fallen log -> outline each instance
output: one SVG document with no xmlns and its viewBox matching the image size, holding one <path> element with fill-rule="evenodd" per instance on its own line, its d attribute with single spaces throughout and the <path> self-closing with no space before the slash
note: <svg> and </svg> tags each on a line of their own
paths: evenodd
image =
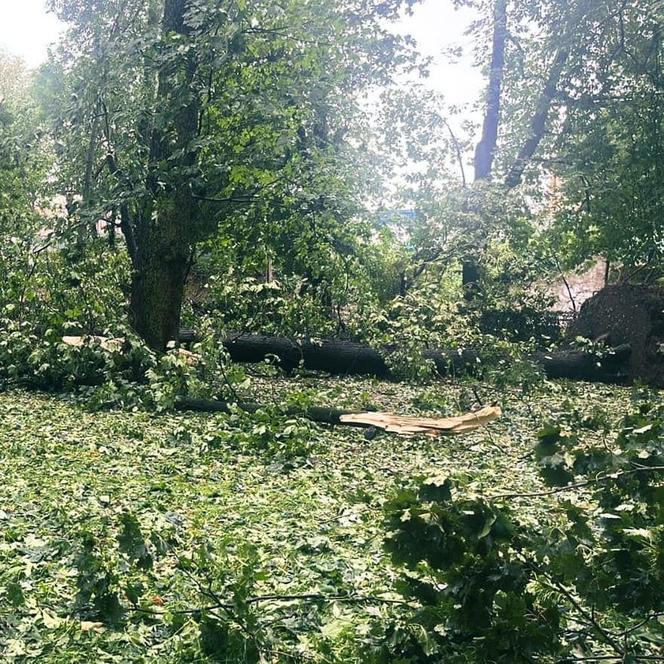
<svg viewBox="0 0 664 664">
<path fill-rule="evenodd" d="M 176 401 L 175 408 L 181 411 L 210 412 L 231 413 L 235 407 L 252 414 L 266 406 L 255 402 L 240 401 L 236 403 L 214 399 L 207 399 L 183 397 Z M 284 414 L 294 417 L 298 416 L 320 423 L 335 425 L 341 424 L 341 417 L 355 412 L 326 407 L 314 407 L 303 408 L 290 407 L 285 409 Z M 358 424 L 354 426 L 366 426 Z"/>
<path fill-rule="evenodd" d="M 308 340 L 294 340 L 284 337 L 253 334 L 229 335 L 224 342 L 224 346 L 232 360 L 239 363 L 256 363 L 276 358 L 283 369 L 290 371 L 299 367 L 327 372 L 336 375 L 369 375 L 379 378 L 394 379 L 388 360 L 397 347 L 386 347 L 380 350 L 357 342 L 333 340 L 312 341 Z M 423 358 L 433 362 L 439 375 L 450 375 L 478 364 L 478 354 L 471 350 L 423 350 Z"/>
<path fill-rule="evenodd" d="M 285 415 L 304 418 L 320 423 L 380 429 L 389 432 L 409 436 L 419 434 L 431 436 L 463 434 L 483 426 L 501 416 L 501 409 L 496 406 L 487 407 L 476 412 L 449 418 L 429 418 L 410 416 L 399 416 L 391 413 L 347 411 L 329 407 L 313 406 L 304 408 L 291 405 L 284 410 Z M 217 412 L 230 413 L 234 407 L 253 414 L 265 406 L 255 402 L 230 402 L 213 399 L 206 399 L 183 397 L 176 401 L 175 408 L 182 411 Z M 62 341 L 69 346 L 80 347 L 88 341 L 98 344 L 109 353 L 123 353 L 126 340 L 118 338 L 113 339 L 99 336 L 87 337 L 65 336 Z M 180 348 L 180 353 L 186 353 L 186 359 L 195 365 L 199 357 Z"/>
<path fill-rule="evenodd" d="M 388 361 L 389 355 L 396 349 L 388 347 L 380 350 L 355 342 L 330 340 L 314 342 L 308 340 L 296 341 L 287 338 L 254 334 L 229 336 L 224 345 L 232 360 L 239 363 L 258 363 L 275 357 L 281 367 L 288 371 L 299 367 L 327 372 L 336 375 L 368 375 L 380 378 L 395 379 Z M 548 378 L 564 378 L 621 384 L 627 382 L 628 376 L 625 366 L 631 351 L 629 344 L 624 344 L 603 357 L 574 350 L 563 350 L 552 353 L 537 352 L 531 359 L 541 366 Z M 422 353 L 424 359 L 431 361 L 440 376 L 449 376 L 464 372 L 476 374 L 481 367 L 480 354 L 472 350 L 427 350 Z"/>
<path fill-rule="evenodd" d="M 537 353 L 532 358 L 541 365 L 549 378 L 562 378 L 621 384 L 630 381 L 626 365 L 632 351 L 630 344 L 624 344 L 612 349 L 607 349 L 607 354 L 601 356 L 574 350 L 563 350 L 552 353 Z"/>
<path fill-rule="evenodd" d="M 305 408 L 291 407 L 285 408 L 285 414 L 294 417 L 303 417 L 315 422 L 334 425 L 344 425 L 367 428 L 372 427 L 392 433 L 408 436 L 420 434 L 430 436 L 463 434 L 484 426 L 501 416 L 501 409 L 496 406 L 487 407 L 475 412 L 448 418 L 430 418 L 395 415 L 391 413 L 346 411 L 328 407 L 313 406 Z M 176 403 L 176 409 L 183 411 L 214 412 L 229 413 L 235 407 L 250 413 L 254 413 L 262 408 L 261 404 L 253 402 L 241 402 L 234 404 L 224 401 L 212 399 L 180 398 Z"/>
<path fill-rule="evenodd" d="M 389 380 L 397 379 L 388 363 L 389 354 L 395 351 L 395 347 L 387 347 L 380 350 L 356 342 L 332 340 L 314 341 L 307 340 L 295 341 L 288 338 L 254 334 L 228 335 L 223 343 L 232 361 L 240 363 L 257 363 L 276 358 L 281 367 L 287 371 L 300 367 L 307 369 L 323 371 L 335 375 L 368 375 Z M 623 344 L 601 357 L 575 350 L 563 350 L 552 353 L 538 352 L 530 358 L 542 367 L 547 377 L 622 384 L 628 382 L 630 377 L 627 366 L 631 353 L 631 345 Z M 422 354 L 425 359 L 432 362 L 438 375 L 442 377 L 465 373 L 476 375 L 481 371 L 480 354 L 472 350 L 436 350 L 426 349 Z M 82 346 L 88 339 L 98 343 L 109 352 L 122 352 L 124 340 L 95 336 L 91 337 L 65 336 L 62 342 L 74 346 Z M 182 348 L 178 350 L 190 365 L 195 365 L 198 360 L 197 355 Z M 192 332 L 186 338 L 195 339 Z"/>
</svg>

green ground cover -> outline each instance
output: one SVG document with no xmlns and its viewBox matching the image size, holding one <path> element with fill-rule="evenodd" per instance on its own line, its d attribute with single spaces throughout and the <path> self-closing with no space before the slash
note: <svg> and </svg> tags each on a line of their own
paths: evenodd
<svg viewBox="0 0 664 664">
<path fill-rule="evenodd" d="M 268 415 L 155 414 L 143 412 L 88 412 L 72 398 L 17 391 L 0 393 L 0 652 L 11 661 L 78 662 L 98 661 L 139 662 L 248 661 L 361 661 L 363 648 L 383 621 L 410 609 L 394 603 L 397 572 L 384 551 L 383 503 L 405 481 L 418 476 L 451 475 L 473 494 L 536 490 L 544 487 L 531 456 L 536 434 L 544 422 L 572 404 L 582 413 L 600 412 L 617 422 L 624 413 L 630 394 L 628 388 L 553 382 L 531 395 L 501 390 L 502 420 L 459 438 L 406 438 L 383 434 L 368 440 L 361 429 L 323 427 Z M 314 399 L 319 403 L 354 408 L 374 407 L 401 413 L 450 414 L 467 409 L 475 397 L 462 387 L 440 383 L 418 387 L 365 380 L 298 377 L 254 380 L 252 391 L 264 403 Z M 516 501 L 522 517 L 537 522 L 548 518 L 554 497 Z M 250 599 L 275 594 L 288 596 L 310 594 L 340 599 Z M 224 603 L 204 615 L 195 609 Z M 479 398 L 490 403 L 492 394 L 482 392 Z"/>
</svg>

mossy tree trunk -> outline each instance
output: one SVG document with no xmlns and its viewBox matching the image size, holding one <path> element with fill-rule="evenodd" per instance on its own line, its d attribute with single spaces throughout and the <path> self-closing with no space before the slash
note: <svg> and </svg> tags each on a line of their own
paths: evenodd
<svg viewBox="0 0 664 664">
<path fill-rule="evenodd" d="M 190 263 L 192 250 L 187 237 L 183 235 L 180 213 L 175 206 L 168 213 L 164 211 L 158 215 L 158 223 L 151 225 L 145 239 L 138 244 L 131 285 L 130 316 L 133 328 L 146 342 L 152 348 L 160 352 L 166 349 L 169 341 L 177 339 L 179 331 L 185 281 Z"/>
</svg>

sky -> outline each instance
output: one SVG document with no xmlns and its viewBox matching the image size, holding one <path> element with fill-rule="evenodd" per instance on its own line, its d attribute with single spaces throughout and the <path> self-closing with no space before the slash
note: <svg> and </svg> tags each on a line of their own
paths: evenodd
<svg viewBox="0 0 664 664">
<path fill-rule="evenodd" d="M 472 17 L 470 10 L 455 10 L 449 0 L 425 0 L 415 8 L 413 16 L 404 16 L 395 29 L 402 34 L 410 34 L 415 38 L 422 53 L 435 58 L 430 77 L 426 84 L 435 90 L 443 93 L 450 104 L 464 105 L 475 101 L 482 88 L 482 80 L 479 71 L 472 67 L 468 41 L 463 34 Z M 36 67 L 47 59 L 47 46 L 57 39 L 61 26 L 55 17 L 46 11 L 46 0 L 0 0 L 0 47 L 23 58 L 30 67 Z M 459 45 L 465 47 L 464 55 L 456 65 L 451 64 L 441 55 L 444 48 Z"/>
<path fill-rule="evenodd" d="M 475 16 L 472 10 L 466 8 L 455 11 L 450 0 L 424 0 L 414 8 L 412 17 L 405 15 L 397 26 L 396 31 L 401 34 L 409 34 L 416 39 L 419 52 L 433 59 L 428 80 L 424 81 L 425 85 L 443 94 L 448 104 L 461 106 L 474 103 L 483 90 L 484 83 L 480 70 L 472 66 L 471 40 L 464 34 Z M 442 52 L 451 47 L 461 47 L 462 53 L 456 63 L 452 63 Z"/>
<path fill-rule="evenodd" d="M 21 56 L 30 67 L 35 67 L 46 61 L 48 45 L 57 39 L 61 26 L 55 17 L 46 11 L 46 0 L 0 0 L 0 47 L 13 54 Z"/>
</svg>

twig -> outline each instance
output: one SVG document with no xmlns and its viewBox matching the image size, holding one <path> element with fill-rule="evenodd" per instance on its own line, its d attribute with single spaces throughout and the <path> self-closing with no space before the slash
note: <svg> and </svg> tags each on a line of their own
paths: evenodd
<svg viewBox="0 0 664 664">
<path fill-rule="evenodd" d="M 545 491 L 525 493 L 515 493 L 495 494 L 487 496 L 489 500 L 497 499 L 518 498 L 539 497 L 546 496 L 568 491 L 606 481 L 619 479 L 621 477 L 638 473 L 647 472 L 660 472 L 664 471 L 664 466 L 652 466 L 623 471 L 587 480 Z"/>
<path fill-rule="evenodd" d="M 572 594 L 571 592 L 553 578 L 537 565 L 532 564 L 533 569 L 545 577 L 549 582 L 549 588 L 564 595 L 580 615 L 593 626 L 596 631 L 607 644 L 622 658 L 625 654 L 614 638 L 598 623 L 593 614 L 584 609 Z"/>
<path fill-rule="evenodd" d="M 450 125 L 446 119 L 442 119 L 444 124 L 448 130 L 454 147 L 457 160 L 459 165 L 462 185 L 462 189 L 467 187 L 467 182 L 463 160 L 462 151 L 459 143 Z"/>
<path fill-rule="evenodd" d="M 636 631 L 645 625 L 652 620 L 660 617 L 664 616 L 664 611 L 660 612 L 655 612 L 650 614 L 645 618 L 636 624 L 629 628 L 623 631 L 620 636 L 624 637 Z"/>
</svg>

